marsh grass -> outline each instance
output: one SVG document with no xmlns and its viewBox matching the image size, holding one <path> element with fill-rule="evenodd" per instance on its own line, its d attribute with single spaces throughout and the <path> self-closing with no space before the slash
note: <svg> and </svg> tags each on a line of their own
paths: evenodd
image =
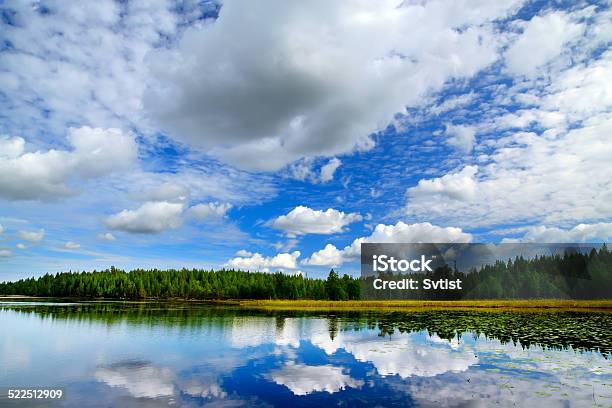
<svg viewBox="0 0 612 408">
<path fill-rule="evenodd" d="M 261 308 L 288 309 L 353 310 L 373 309 L 378 310 L 429 309 L 532 309 L 536 310 L 541 309 L 583 310 L 590 309 L 597 310 L 612 311 L 612 300 L 571 300 L 549 299 L 539 299 L 535 300 L 463 300 L 441 301 L 405 300 L 383 300 L 339 301 L 315 300 L 242 300 L 237 302 L 241 307 Z"/>
</svg>

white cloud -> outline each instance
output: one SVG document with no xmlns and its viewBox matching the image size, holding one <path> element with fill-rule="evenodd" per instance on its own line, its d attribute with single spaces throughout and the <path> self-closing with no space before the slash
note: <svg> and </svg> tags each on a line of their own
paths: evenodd
<svg viewBox="0 0 612 408">
<path fill-rule="evenodd" d="M 523 237 L 517 240 L 504 240 L 504 242 L 512 241 L 550 243 L 564 242 L 571 243 L 579 243 L 589 241 L 609 242 L 612 237 L 612 223 L 598 223 L 594 224 L 579 224 L 570 229 L 566 229 L 542 226 L 525 227 L 526 232 Z"/>
<path fill-rule="evenodd" d="M 12 252 L 10 250 L 4 249 L 0 249 L 0 258 L 3 257 L 8 257 L 12 256 Z"/>
<path fill-rule="evenodd" d="M 317 181 L 317 177 L 312 167 L 313 165 L 313 159 L 306 158 L 301 160 L 297 161 L 289 166 L 288 170 L 291 177 L 297 180 L 304 181 L 308 180 L 313 182 L 313 183 Z"/>
<path fill-rule="evenodd" d="M 238 251 L 237 251 L 235 255 L 238 257 L 250 257 L 254 254 L 253 253 L 243 249 Z"/>
<path fill-rule="evenodd" d="M 149 363 L 127 362 L 99 368 L 93 373 L 96 380 L 106 383 L 109 387 L 117 387 L 124 388 L 131 395 L 137 398 L 154 398 L 174 395 L 175 391 L 174 384 L 174 375 L 170 369 L 156 367 Z"/>
<path fill-rule="evenodd" d="M 6 96 L 0 119 L 11 133 L 19 132 L 50 141 L 48 136 L 62 134 L 67 124 L 128 128 L 137 125 L 144 128 L 141 96 L 147 81 L 146 54 L 156 45 L 171 42 L 182 26 L 198 20 L 207 7 L 188 3 L 181 5 L 181 15 L 175 13 L 176 7 L 172 2 L 164 0 L 144 3 L 118 3 L 112 0 L 101 0 L 91 3 L 80 2 L 71 4 L 26 2 L 14 2 L 4 5 L 14 24 L 4 24 L 0 33 L 1 40 L 12 45 L 10 52 L 3 53 L 0 86 Z"/>
<path fill-rule="evenodd" d="M 398 375 L 402 378 L 417 377 L 433 377 L 450 372 L 464 372 L 480 361 L 471 345 L 456 339 L 450 342 L 434 335 L 423 338 L 422 333 L 401 333 L 397 331 L 389 337 L 382 338 L 370 332 L 339 331 L 336 337 L 331 339 L 324 321 L 313 321 L 320 325 L 319 330 L 311 330 L 310 337 L 312 344 L 322 349 L 326 354 L 331 355 L 341 348 L 352 355 L 357 361 L 371 363 L 379 375 L 384 376 Z"/>
<path fill-rule="evenodd" d="M 374 142 L 367 136 L 394 121 L 394 114 L 422 103 L 425 95 L 443 86 L 449 79 L 470 77 L 496 60 L 500 41 L 491 22 L 508 16 L 518 8 L 520 1 L 496 2 L 411 3 L 388 0 L 374 3 L 355 1 L 338 3 L 269 1 L 265 5 L 225 3 L 216 22 L 187 29 L 177 48 L 152 53 L 149 67 L 154 78 L 145 94 L 144 106 L 163 128 L 173 137 L 205 150 L 225 161 L 241 168 L 255 170 L 275 170 L 303 157 L 328 156 L 371 148 Z"/>
<path fill-rule="evenodd" d="M 446 133 L 448 136 L 446 143 L 450 146 L 456 149 L 460 152 L 466 154 L 470 153 L 473 149 L 475 141 L 475 135 L 476 131 L 474 127 L 468 126 L 458 125 L 454 125 L 446 124 Z"/>
<path fill-rule="evenodd" d="M 325 211 L 319 210 L 314 210 L 304 206 L 298 206 L 286 215 L 279 216 L 272 222 L 272 226 L 277 229 L 284 231 L 288 236 L 293 237 L 308 234 L 330 234 L 343 232 L 346 226 L 354 222 L 360 221 L 363 218 L 358 213 L 345 213 L 331 208 Z"/>
<path fill-rule="evenodd" d="M 328 161 L 328 163 L 321 167 L 320 174 L 320 179 L 323 184 L 332 180 L 333 180 L 336 170 L 341 166 L 342 162 L 338 159 L 334 157 Z"/>
<path fill-rule="evenodd" d="M 226 264 L 230 267 L 242 270 L 259 271 L 267 272 L 272 270 L 297 269 L 297 260 L 301 254 L 300 251 L 295 251 L 291 253 L 280 253 L 272 257 L 265 257 L 258 253 L 255 253 L 249 256 L 243 257 L 239 256 L 229 260 Z"/>
<path fill-rule="evenodd" d="M 81 246 L 81 245 L 77 243 L 72 241 L 67 241 L 64 246 L 66 249 L 73 250 L 79 249 Z"/>
<path fill-rule="evenodd" d="M 181 215 L 183 211 L 183 204 L 162 201 L 160 202 L 147 202 L 135 210 L 124 210 L 107 218 L 106 223 L 107 227 L 111 229 L 124 231 L 132 233 L 147 233 L 145 234 L 159 233 L 168 229 L 177 228 L 181 223 Z"/>
<path fill-rule="evenodd" d="M 353 379 L 350 375 L 344 374 L 344 368 L 330 365 L 323 365 L 315 366 L 296 363 L 288 362 L 282 368 L 271 371 L 267 376 L 276 383 L 285 386 L 296 395 L 307 395 L 314 392 L 320 392 L 324 391 L 331 394 L 343 390 L 348 387 L 355 388 L 361 388 L 364 384 L 363 380 Z"/>
<path fill-rule="evenodd" d="M 439 178 L 429 180 L 425 179 L 420 180 L 416 186 L 408 189 L 409 196 L 415 195 L 427 197 L 427 200 L 435 201 L 438 196 L 447 197 L 459 200 L 469 200 L 475 196 L 477 182 L 474 178 L 478 170 L 478 166 L 465 166 L 462 170 L 456 173 L 451 173 Z"/>
<path fill-rule="evenodd" d="M 14 149 L 9 156 L 0 156 L 0 197 L 16 200 L 21 200 L 52 198 L 69 194 L 70 190 L 66 183 L 71 179 L 77 177 L 86 178 L 99 177 L 113 172 L 127 169 L 135 162 L 137 154 L 137 148 L 133 135 L 125 134 L 120 129 L 104 129 L 83 127 L 69 129 L 68 140 L 73 150 L 60 150 L 52 149 L 45 151 L 23 152 L 24 142 L 22 138 L 16 138 L 10 139 L 20 141 L 19 148 Z"/>
<path fill-rule="evenodd" d="M 524 31 L 506 52 L 506 64 L 509 71 L 516 74 L 531 76 L 535 75 L 540 67 L 546 64 L 561 53 L 565 44 L 581 35 L 585 29 L 583 25 L 571 22 L 570 17 L 562 12 L 552 12 L 543 16 L 536 16 L 524 24 Z"/>
<path fill-rule="evenodd" d="M 520 133 L 497 141 L 495 151 L 488 156 L 488 163 L 478 166 L 465 166 L 463 170 L 432 179 L 423 179 L 414 187 L 408 189 L 407 215 L 419 218 L 465 226 L 496 225 L 509 222 L 542 222 L 549 225 L 574 224 L 578 221 L 607 221 L 612 215 L 612 174 L 609 170 L 612 145 L 606 141 L 604 135 L 612 134 L 612 117 L 602 114 L 583 121 L 582 126 L 557 135 L 539 135 L 532 133 Z"/>
<path fill-rule="evenodd" d="M 220 220 L 226 217 L 228 211 L 232 208 L 232 204 L 226 203 L 210 202 L 205 204 L 201 203 L 191 207 L 188 211 L 188 214 L 193 218 L 200 221 L 211 221 Z"/>
<path fill-rule="evenodd" d="M 101 233 L 97 235 L 97 237 L 99 240 L 110 241 L 115 241 L 116 239 L 116 238 L 112 233 L 108 232 L 104 233 Z"/>
<path fill-rule="evenodd" d="M 0 233 L 1 235 L 4 231 L 4 228 L 0 223 Z"/>
<path fill-rule="evenodd" d="M 472 242 L 472 235 L 464 232 L 459 228 L 451 227 L 441 227 L 427 223 L 407 224 L 401 221 L 393 225 L 378 224 L 370 236 L 355 239 L 351 245 L 346 247 L 342 250 L 337 249 L 334 245 L 329 244 L 322 250 L 315 252 L 311 257 L 304 260 L 303 264 L 308 265 L 331 266 L 338 266 L 345 262 L 359 258 L 362 243 L 423 243 L 432 242 L 436 243 L 455 242 Z"/>
<path fill-rule="evenodd" d="M 18 231 L 17 236 L 18 234 L 18 237 L 24 240 L 32 242 L 41 242 L 45 235 L 45 229 L 41 229 L 37 231 Z"/>
<path fill-rule="evenodd" d="M 306 259 L 302 262 L 304 265 L 319 266 L 332 266 L 334 267 L 342 265 L 344 261 L 343 255 L 343 251 L 338 249 L 332 244 L 327 244 L 323 249 L 313 253 L 310 258 Z"/>
<path fill-rule="evenodd" d="M 27 249 L 27 246 L 25 244 L 21 243 L 17 243 L 16 246 L 17 249 L 23 250 Z"/>
<path fill-rule="evenodd" d="M 143 194 L 138 196 L 145 201 L 173 201 L 182 202 L 188 199 L 190 194 L 189 189 L 182 185 L 169 182 L 165 182 L 157 186 L 156 186 Z"/>
<path fill-rule="evenodd" d="M 327 183 L 333 180 L 336 170 L 343 164 L 338 158 L 334 157 L 328 160 L 325 164 L 321 165 L 318 173 L 315 168 L 315 161 L 311 158 L 307 157 L 291 164 L 288 168 L 289 176 L 294 179 L 302 181 L 308 181 L 314 184 L 323 183 Z"/>
<path fill-rule="evenodd" d="M 25 143 L 24 139 L 18 137 L 0 136 L 0 158 L 14 158 L 19 157 L 23 153 L 24 149 Z"/>
</svg>

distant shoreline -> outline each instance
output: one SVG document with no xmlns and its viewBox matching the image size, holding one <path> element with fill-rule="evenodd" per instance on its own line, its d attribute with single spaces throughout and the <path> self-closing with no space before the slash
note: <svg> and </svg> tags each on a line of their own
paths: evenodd
<svg viewBox="0 0 612 408">
<path fill-rule="evenodd" d="M 612 299 L 598 300 L 571 300 L 549 299 L 517 300 L 417 300 L 361 300 L 341 301 L 319 300 L 255 300 L 241 299 L 219 300 L 207 300 L 172 298 L 164 299 L 151 298 L 139 300 L 110 298 L 59 298 L 13 295 L 0 295 L 0 301 L 7 300 L 63 300 L 89 302 L 127 302 L 132 303 L 155 302 L 180 302 L 197 303 L 224 306 L 236 306 L 248 308 L 261 308 L 295 310 L 392 310 L 430 309 L 434 308 L 447 309 L 513 309 L 570 310 L 607 310 L 612 311 Z"/>
</svg>

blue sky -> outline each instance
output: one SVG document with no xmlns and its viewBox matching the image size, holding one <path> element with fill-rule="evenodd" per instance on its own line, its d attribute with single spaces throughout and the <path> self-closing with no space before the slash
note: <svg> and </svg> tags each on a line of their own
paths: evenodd
<svg viewBox="0 0 612 408">
<path fill-rule="evenodd" d="M 606 2 L 465 1 L 453 2 L 281 2 L 158 2 L 147 4 L 108 1 L 68 5 L 54 1 L 1 4 L 0 67 L 0 281 L 64 270 L 87 270 L 108 268 L 229 267 L 324 276 L 332 266 L 356 275 L 360 242 L 603 242 L 612 237 L 612 145 L 609 140 L 612 129 L 612 14 Z"/>
</svg>

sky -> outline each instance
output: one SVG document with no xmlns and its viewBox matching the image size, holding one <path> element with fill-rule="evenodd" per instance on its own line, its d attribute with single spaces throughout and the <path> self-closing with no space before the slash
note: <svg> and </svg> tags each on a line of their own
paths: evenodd
<svg viewBox="0 0 612 408">
<path fill-rule="evenodd" d="M 612 235 L 612 13 L 608 2 L 502 0 L 289 2 L 280 0 L 211 2 L 158 0 L 145 2 L 100 0 L 93 2 L 18 1 L 0 2 L 0 281 L 71 270 L 117 268 L 228 268 L 325 276 L 333 266 L 342 273 L 359 274 L 360 243 L 366 242 L 607 242 Z"/>
</svg>

